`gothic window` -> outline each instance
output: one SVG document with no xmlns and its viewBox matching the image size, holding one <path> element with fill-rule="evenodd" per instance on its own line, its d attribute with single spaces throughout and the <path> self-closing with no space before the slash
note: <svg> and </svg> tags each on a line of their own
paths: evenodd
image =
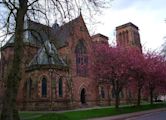
<svg viewBox="0 0 166 120">
<path fill-rule="evenodd" d="M 63 85 L 62 78 L 60 78 L 58 84 L 58 91 L 59 97 L 62 97 L 63 95 Z"/>
<path fill-rule="evenodd" d="M 120 97 L 123 98 L 124 98 L 124 95 L 122 90 L 119 94 Z"/>
<path fill-rule="evenodd" d="M 126 40 L 125 36 L 125 32 L 123 30 L 122 35 L 123 39 L 122 40 L 122 45 L 125 45 Z"/>
<path fill-rule="evenodd" d="M 101 97 L 104 98 L 105 98 L 105 96 L 104 87 L 101 87 Z"/>
<path fill-rule="evenodd" d="M 131 90 L 128 90 L 128 97 L 131 98 L 132 97 L 131 92 Z"/>
<path fill-rule="evenodd" d="M 43 78 L 42 81 L 42 88 L 41 86 L 42 90 L 42 97 L 46 97 L 47 95 L 47 82 L 46 78 Z"/>
<path fill-rule="evenodd" d="M 119 45 L 121 45 L 122 39 L 122 35 L 123 34 L 119 33 Z"/>
<path fill-rule="evenodd" d="M 136 45 L 139 45 L 140 44 L 140 40 L 139 35 L 136 31 L 135 35 L 135 39 Z"/>
<path fill-rule="evenodd" d="M 80 26 L 80 31 L 84 31 L 84 30 L 83 26 Z"/>
<path fill-rule="evenodd" d="M 136 32 L 134 32 L 134 42 L 135 44 L 133 45 L 139 45 L 139 34 Z"/>
<path fill-rule="evenodd" d="M 125 36 L 126 38 L 127 45 L 129 42 L 128 32 L 127 30 L 125 34 L 127 35 Z"/>
<path fill-rule="evenodd" d="M 30 99 L 32 92 L 32 81 L 31 77 L 28 81 L 28 96 Z"/>
<path fill-rule="evenodd" d="M 78 76 L 85 76 L 83 77 L 87 76 L 88 72 L 88 60 L 87 49 L 86 48 L 83 40 L 79 40 L 78 44 L 77 44 L 75 49 L 76 59 L 76 69 L 77 71 L 76 72 Z"/>
<path fill-rule="evenodd" d="M 115 91 L 116 90 L 112 89 L 112 98 L 115 98 Z"/>
</svg>

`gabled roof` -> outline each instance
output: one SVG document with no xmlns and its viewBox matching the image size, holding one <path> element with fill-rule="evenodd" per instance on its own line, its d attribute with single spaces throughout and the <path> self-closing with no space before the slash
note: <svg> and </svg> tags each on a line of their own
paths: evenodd
<svg viewBox="0 0 166 120">
<path fill-rule="evenodd" d="M 71 21 L 59 27 L 60 28 L 55 31 L 57 32 L 54 32 L 54 36 L 56 37 L 56 40 L 52 40 L 55 44 L 56 45 L 57 43 L 58 47 L 59 48 L 60 48 L 66 45 L 69 39 L 68 38 L 72 35 L 77 31 L 75 31 L 76 25 L 78 25 L 79 22 L 80 24 L 83 20 L 83 24 L 86 26 L 83 19 L 82 15 L 80 14 L 81 15 Z"/>
<path fill-rule="evenodd" d="M 28 30 L 24 32 L 24 37 L 23 42 L 26 43 L 37 46 L 41 46 L 43 45 L 45 41 L 50 39 L 49 37 L 51 34 L 51 30 L 53 29 L 45 25 L 31 21 L 26 21 L 27 23 L 27 28 Z M 3 47 L 7 46 L 14 43 L 15 36 L 14 35 L 10 37 L 10 38 Z"/>
<path fill-rule="evenodd" d="M 67 65 L 58 54 L 58 52 L 56 48 L 53 43 L 48 42 L 50 41 L 45 41 L 44 45 L 39 49 L 37 53 L 32 60 L 29 65 L 29 67 L 37 65 L 48 65 L 63 66 L 67 66 Z"/>
<path fill-rule="evenodd" d="M 44 43 L 44 42 L 48 40 L 54 42 L 55 47 L 58 49 L 63 47 L 66 46 L 66 45 L 68 41 L 67 41 L 71 34 L 73 34 L 73 31 L 76 24 L 74 23 L 80 23 L 80 21 L 83 21 L 82 15 L 80 15 L 80 16 L 65 24 L 61 26 L 56 30 L 51 27 L 32 21 L 29 20 L 27 23 L 27 29 L 30 31 L 26 31 L 24 35 L 24 43 L 27 43 L 38 46 L 42 46 Z M 10 44 L 14 43 L 14 36 L 12 36 L 5 45 L 6 47 L 9 43 Z"/>
</svg>

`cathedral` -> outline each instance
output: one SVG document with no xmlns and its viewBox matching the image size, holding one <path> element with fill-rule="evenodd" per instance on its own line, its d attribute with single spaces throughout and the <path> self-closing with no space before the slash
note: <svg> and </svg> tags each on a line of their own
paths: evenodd
<svg viewBox="0 0 166 120">
<path fill-rule="evenodd" d="M 24 37 L 24 51 L 22 62 L 23 62 L 22 71 L 22 79 L 20 83 L 17 98 L 17 103 L 20 110 L 55 110 L 72 109 L 82 107 L 103 106 L 115 104 L 114 103 L 115 98 L 112 93 L 112 89 L 110 84 L 100 84 L 97 79 L 94 79 L 93 74 L 90 68 L 94 60 L 95 60 L 93 52 L 94 52 L 93 48 L 94 44 L 109 44 L 108 42 L 109 38 L 106 36 L 99 33 L 92 36 L 90 35 L 82 16 L 81 15 L 71 21 L 60 26 L 56 23 L 51 27 L 38 23 L 31 21 L 27 21 L 27 27 L 34 30 L 25 32 Z M 123 46 L 130 45 L 136 46 L 141 49 L 141 46 L 139 34 L 139 30 L 137 26 L 130 22 L 126 24 L 116 27 L 116 37 L 117 45 Z M 0 85 L 0 105 L 3 98 L 3 94 L 5 90 L 5 81 L 6 75 L 12 60 L 13 54 L 14 36 L 12 36 L 1 49 L 1 67 L 0 74 L 1 72 Z M 124 92 L 121 96 L 121 102 L 125 102 L 127 98 Z"/>
</svg>

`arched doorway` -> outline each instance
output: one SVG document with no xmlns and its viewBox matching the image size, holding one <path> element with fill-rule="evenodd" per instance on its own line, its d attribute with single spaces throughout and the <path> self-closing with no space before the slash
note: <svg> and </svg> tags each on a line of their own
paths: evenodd
<svg viewBox="0 0 166 120">
<path fill-rule="evenodd" d="M 80 100 L 82 104 L 85 104 L 86 102 L 86 92 L 84 88 L 81 90 L 80 96 Z"/>
</svg>

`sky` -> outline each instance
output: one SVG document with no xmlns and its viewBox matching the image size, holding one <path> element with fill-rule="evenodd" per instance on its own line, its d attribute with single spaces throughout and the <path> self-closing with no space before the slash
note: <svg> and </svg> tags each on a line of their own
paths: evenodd
<svg viewBox="0 0 166 120">
<path fill-rule="evenodd" d="M 109 9 L 105 9 L 101 15 L 97 17 L 97 20 L 101 22 L 101 23 L 96 25 L 96 33 L 101 33 L 109 37 L 109 41 L 110 43 L 115 42 L 115 27 L 129 22 L 135 23 L 134 24 L 139 27 L 139 31 L 141 39 L 142 46 L 147 50 L 151 50 L 151 51 L 155 50 L 159 50 L 164 41 L 164 36 L 166 36 L 166 0 L 115 0 L 110 4 L 112 5 Z"/>
<path fill-rule="evenodd" d="M 116 40 L 115 27 L 130 22 L 134 24 L 139 27 L 139 31 L 141 39 L 142 46 L 147 50 L 159 50 L 159 49 L 164 42 L 164 36 L 166 36 L 166 0 L 113 0 L 111 3 L 111 7 L 103 10 L 102 14 L 98 16 L 95 16 L 95 18 L 98 22 L 97 23 L 99 24 L 95 24 L 95 33 L 100 33 L 109 37 L 109 43 L 115 42 Z M 86 27 L 89 27 L 88 23 Z M 166 42 L 166 37 L 165 40 Z"/>
</svg>

